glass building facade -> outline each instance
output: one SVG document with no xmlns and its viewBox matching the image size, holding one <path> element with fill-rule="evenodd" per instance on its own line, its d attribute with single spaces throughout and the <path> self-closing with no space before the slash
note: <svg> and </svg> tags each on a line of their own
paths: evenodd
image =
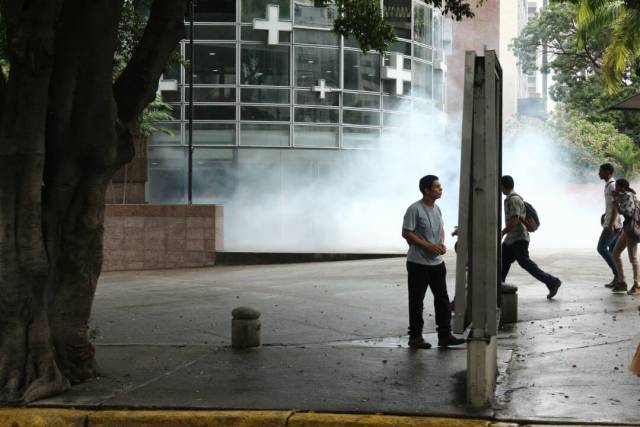
<svg viewBox="0 0 640 427">
<path fill-rule="evenodd" d="M 288 186 L 309 184 L 327 174 L 336 174 L 358 151 L 375 149 L 380 144 L 393 144 L 384 135 L 395 130 L 408 109 L 427 122 L 437 110 L 444 111 L 446 70 L 443 51 L 446 43 L 447 22 L 438 11 L 418 0 L 381 0 L 385 18 L 394 28 L 398 39 L 384 57 L 375 52 L 363 54 L 354 40 L 343 38 L 330 31 L 337 11 L 317 0 L 197 0 L 193 24 L 194 42 L 193 50 L 188 39 L 181 42 L 179 48 L 185 63 L 170 66 L 163 75 L 164 81 L 175 81 L 177 85 L 161 92 L 163 100 L 172 106 L 173 120 L 161 123 L 172 134 L 158 133 L 151 136 L 149 144 L 149 177 L 147 200 L 153 203 L 183 203 L 186 199 L 190 112 L 190 72 L 193 80 L 192 138 L 193 152 L 193 202 L 198 203 L 226 203 L 242 191 L 274 194 Z M 278 23 L 292 28 L 278 32 L 277 44 L 268 44 L 268 31 L 254 28 L 254 20 L 266 20 L 273 5 L 278 5 Z M 404 72 L 410 73 L 410 79 L 397 88 L 397 80 L 385 78 L 385 68 L 392 66 L 392 60 L 400 61 Z M 329 89 L 322 94 L 321 86 Z"/>
</svg>

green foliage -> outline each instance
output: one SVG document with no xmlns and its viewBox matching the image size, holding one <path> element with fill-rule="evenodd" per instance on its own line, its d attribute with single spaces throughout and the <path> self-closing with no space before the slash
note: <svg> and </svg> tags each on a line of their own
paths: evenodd
<svg viewBox="0 0 640 427">
<path fill-rule="evenodd" d="M 635 7 L 638 1 L 625 0 L 579 0 L 576 12 L 576 18 L 578 30 L 577 39 L 579 48 L 583 46 L 588 39 L 600 38 L 603 31 L 609 32 L 610 36 L 603 57 L 602 76 L 606 90 L 611 94 L 618 92 L 624 85 L 631 75 L 636 73 L 637 62 L 640 57 L 640 7 Z"/>
<path fill-rule="evenodd" d="M 361 49 L 365 53 L 370 50 L 375 50 L 383 54 L 387 52 L 390 46 L 395 41 L 396 36 L 391 25 L 384 20 L 379 0 L 320 0 L 324 4 L 335 4 L 338 11 L 338 17 L 334 23 L 334 32 L 347 37 L 353 37 L 358 43 Z M 443 14 L 448 15 L 459 21 L 465 18 L 473 18 L 474 14 L 468 0 L 425 0 L 426 3 L 442 10 Z M 485 0 L 478 0 L 477 4 L 479 8 Z"/>
<path fill-rule="evenodd" d="M 383 15 L 380 6 L 380 2 L 375 0 L 336 0 L 336 4 L 338 12 L 338 17 L 334 23 L 334 31 L 346 37 L 351 36 L 356 39 L 362 51 L 365 53 L 370 50 L 376 50 L 382 54 L 388 51 L 390 46 L 395 40 L 395 34 L 391 25 L 384 21 Z"/>
<path fill-rule="evenodd" d="M 601 76 L 604 51 L 608 45 L 611 35 L 605 28 L 599 37 L 586 38 L 581 48 L 578 47 L 578 30 L 575 24 L 577 6 L 568 2 L 556 2 L 541 10 L 537 17 L 529 21 L 518 38 L 514 39 L 511 47 L 519 62 L 525 72 L 538 70 L 537 55 L 544 46 L 551 56 L 546 71 L 553 72 L 553 84 L 550 89 L 550 97 L 555 101 L 563 104 L 566 109 L 583 117 L 592 122 L 609 122 L 620 132 L 634 139 L 636 144 L 640 143 L 640 113 L 608 110 L 617 100 L 640 91 L 640 78 L 634 74 L 629 76 L 626 86 L 615 96 L 607 93 Z"/>
<path fill-rule="evenodd" d="M 139 127 L 140 133 L 144 136 L 149 136 L 154 133 L 164 133 L 169 135 L 173 135 L 172 130 L 161 124 L 159 122 L 173 119 L 172 114 L 171 116 L 172 107 L 162 101 L 160 95 L 157 95 L 155 100 L 148 105 L 141 115 Z"/>
<path fill-rule="evenodd" d="M 591 170 L 605 162 L 610 162 L 616 165 L 617 170 L 621 170 L 624 177 L 631 178 L 640 170 L 640 151 L 631 138 L 619 132 L 611 123 L 592 121 L 585 116 L 579 113 L 564 111 L 558 109 L 551 118 L 552 129 L 556 139 L 573 162 L 573 166 L 579 170 Z"/>
</svg>

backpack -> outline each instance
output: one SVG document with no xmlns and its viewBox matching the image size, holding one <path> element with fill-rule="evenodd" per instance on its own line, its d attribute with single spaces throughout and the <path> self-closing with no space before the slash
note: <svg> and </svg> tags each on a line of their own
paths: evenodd
<svg viewBox="0 0 640 427">
<path fill-rule="evenodd" d="M 526 228 L 528 232 L 535 232 L 539 228 L 540 224 L 539 218 L 536 209 L 528 202 L 524 201 L 526 213 L 525 217 L 522 221 Z"/>
<path fill-rule="evenodd" d="M 624 231 L 627 236 L 628 237 L 635 240 L 636 242 L 640 241 L 640 204 L 636 199 L 635 204 L 633 211 L 633 215 L 625 221 L 624 227 Z"/>
<path fill-rule="evenodd" d="M 521 220 L 528 232 L 536 232 L 540 225 L 540 222 L 538 214 L 535 208 L 531 204 L 527 202 L 522 199 L 524 204 L 526 213 L 525 214 L 525 218 Z"/>
</svg>

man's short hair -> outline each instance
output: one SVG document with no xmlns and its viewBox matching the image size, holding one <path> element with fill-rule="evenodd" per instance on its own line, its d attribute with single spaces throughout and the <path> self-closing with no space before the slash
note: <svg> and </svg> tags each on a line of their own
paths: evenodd
<svg viewBox="0 0 640 427">
<path fill-rule="evenodd" d="M 514 187 L 514 179 L 509 175 L 505 175 L 501 177 L 501 181 L 502 187 L 508 190 L 513 189 Z"/>
<path fill-rule="evenodd" d="M 434 182 L 440 179 L 437 176 L 433 175 L 427 175 L 423 177 L 422 177 L 419 182 L 419 189 L 421 193 L 423 193 L 425 189 L 431 189 Z"/>
<path fill-rule="evenodd" d="M 600 166 L 600 170 L 613 174 L 614 172 L 614 166 L 610 163 L 605 163 L 601 165 Z"/>
</svg>

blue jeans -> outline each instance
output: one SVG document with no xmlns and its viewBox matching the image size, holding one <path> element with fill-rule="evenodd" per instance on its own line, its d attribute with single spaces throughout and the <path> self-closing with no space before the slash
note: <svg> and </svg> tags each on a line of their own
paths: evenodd
<svg viewBox="0 0 640 427">
<path fill-rule="evenodd" d="M 617 242 L 619 236 L 619 232 L 615 231 L 612 235 L 608 232 L 607 228 L 603 228 L 603 229 L 598 242 L 597 249 L 598 252 L 602 257 L 610 268 L 614 276 L 614 281 L 617 281 L 618 276 L 615 264 L 613 259 L 612 252 Z"/>
</svg>

